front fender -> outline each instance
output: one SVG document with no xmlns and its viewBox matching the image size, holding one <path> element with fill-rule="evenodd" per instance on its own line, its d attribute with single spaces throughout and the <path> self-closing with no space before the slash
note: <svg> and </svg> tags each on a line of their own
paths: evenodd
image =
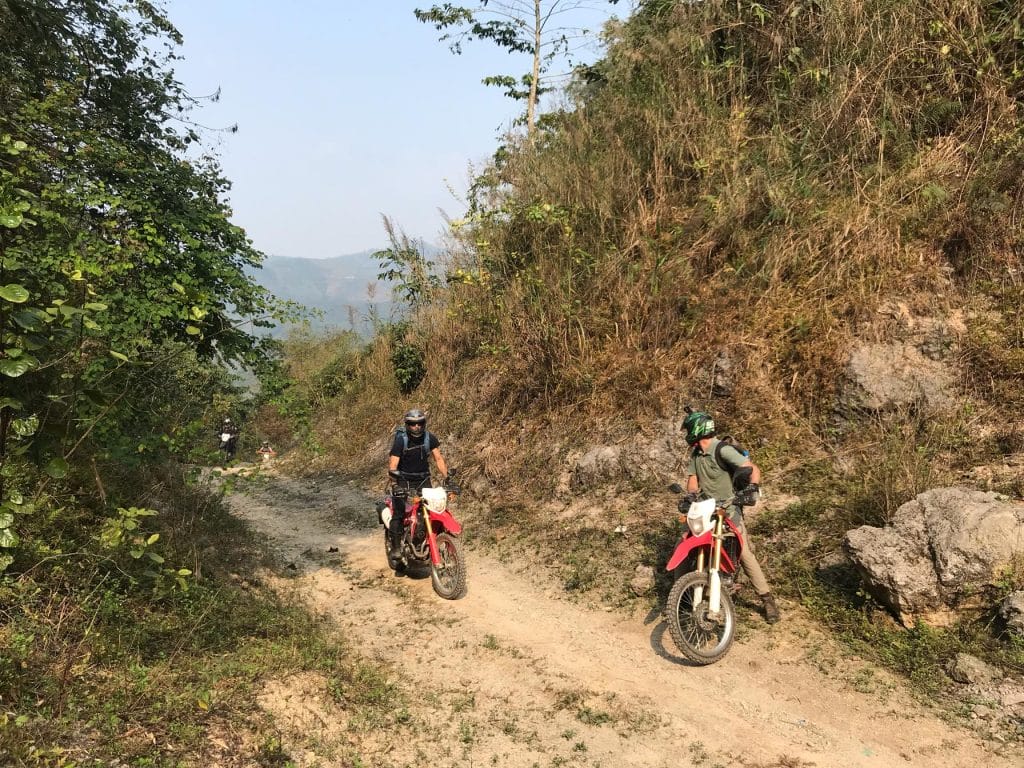
<svg viewBox="0 0 1024 768">
<path fill-rule="evenodd" d="M 455 535 L 461 534 L 462 529 L 461 525 L 447 509 L 444 512 L 438 513 L 432 511 L 428 512 L 432 530 L 436 533 L 445 532 Z"/>
<path fill-rule="evenodd" d="M 677 545 L 673 553 L 666 566 L 666 571 L 671 571 L 678 567 L 689 555 L 695 549 L 705 546 L 711 547 L 713 531 L 709 530 L 697 538 L 688 532 L 687 532 Z"/>
</svg>

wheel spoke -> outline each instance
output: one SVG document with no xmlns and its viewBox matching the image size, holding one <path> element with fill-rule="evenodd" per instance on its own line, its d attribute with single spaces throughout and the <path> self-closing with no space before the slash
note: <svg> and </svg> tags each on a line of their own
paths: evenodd
<svg viewBox="0 0 1024 768">
<path fill-rule="evenodd" d="M 686 657 L 698 663 L 705 664 L 715 662 L 726 653 L 731 644 L 734 627 L 734 609 L 727 595 L 723 594 L 719 615 L 713 619 L 709 616 L 709 603 L 706 598 L 708 585 L 707 575 L 702 573 L 690 573 L 681 577 L 673 587 L 667 607 L 667 617 L 670 633 L 676 644 Z M 702 595 L 700 602 L 696 604 L 695 599 L 698 589 Z"/>
<path fill-rule="evenodd" d="M 437 547 L 439 563 L 432 567 L 432 575 L 435 591 L 441 596 L 447 599 L 456 599 L 465 593 L 466 587 L 465 565 L 463 561 L 459 543 L 447 533 L 437 535 Z"/>
</svg>

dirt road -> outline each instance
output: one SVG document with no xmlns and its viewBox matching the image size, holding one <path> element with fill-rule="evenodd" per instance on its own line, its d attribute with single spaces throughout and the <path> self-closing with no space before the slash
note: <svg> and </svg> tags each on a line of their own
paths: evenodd
<svg viewBox="0 0 1024 768">
<path fill-rule="evenodd" d="M 297 575 L 288 581 L 313 608 L 329 615 L 366 655 L 386 666 L 412 702 L 399 744 L 385 734 L 360 744 L 367 766 L 496 766 L 526 768 L 556 766 L 621 767 L 874 768 L 1024 765 L 1024 756 L 1014 748 L 984 742 L 914 701 L 897 680 L 843 653 L 789 607 L 785 621 L 769 629 L 755 618 L 723 663 L 703 668 L 688 666 L 676 652 L 659 617 L 626 616 L 572 603 L 558 585 L 525 563 L 501 563 L 469 545 L 469 595 L 455 603 L 438 599 L 428 579 L 397 578 L 387 569 L 369 498 L 355 486 L 325 479 L 315 482 L 271 475 L 229 498 L 233 511 L 266 536 Z M 278 718 L 301 765 L 351 765 L 331 760 L 331 741 L 343 738 L 344 727 L 326 727 L 329 716 L 309 712 L 321 706 L 314 682 L 290 681 L 265 694 L 263 704 Z"/>
</svg>

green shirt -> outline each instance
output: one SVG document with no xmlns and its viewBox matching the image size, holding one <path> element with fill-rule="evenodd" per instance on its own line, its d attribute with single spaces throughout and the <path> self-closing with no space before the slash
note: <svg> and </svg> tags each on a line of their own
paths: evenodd
<svg viewBox="0 0 1024 768">
<path fill-rule="evenodd" d="M 710 443 L 706 453 L 701 450 L 699 445 L 694 447 L 687 466 L 687 475 L 696 475 L 700 489 L 705 495 L 721 501 L 733 496 L 732 480 L 728 471 L 717 464 L 714 456 L 716 447 L 721 441 L 715 437 Z M 722 446 L 721 455 L 722 462 L 736 469 L 750 460 L 731 445 Z"/>
</svg>

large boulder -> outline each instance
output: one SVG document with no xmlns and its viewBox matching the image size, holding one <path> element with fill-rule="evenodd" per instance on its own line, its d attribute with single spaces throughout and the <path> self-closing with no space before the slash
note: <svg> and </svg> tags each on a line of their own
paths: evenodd
<svg viewBox="0 0 1024 768">
<path fill-rule="evenodd" d="M 923 401 L 932 408 L 942 408 L 951 404 L 958 373 L 948 362 L 931 359 L 913 344 L 901 342 L 891 344 L 869 343 L 860 345 L 853 350 L 847 368 L 847 376 L 853 387 L 846 395 L 847 404 L 859 410 L 880 411 L 895 407 L 912 405 Z"/>
<path fill-rule="evenodd" d="M 977 607 L 987 591 L 1017 558 L 1024 557 L 1024 504 L 1010 501 L 998 494 L 957 487 L 931 489 L 897 509 L 890 525 L 883 528 L 864 526 L 847 532 L 843 547 L 860 572 L 871 592 L 908 627 L 919 619 L 932 625 L 945 625 L 955 619 L 957 611 Z"/>
<path fill-rule="evenodd" d="M 1024 591 L 1018 590 L 1007 595 L 1000 605 L 999 613 L 1005 622 L 1007 631 L 1019 637 L 1024 638 Z"/>
</svg>

